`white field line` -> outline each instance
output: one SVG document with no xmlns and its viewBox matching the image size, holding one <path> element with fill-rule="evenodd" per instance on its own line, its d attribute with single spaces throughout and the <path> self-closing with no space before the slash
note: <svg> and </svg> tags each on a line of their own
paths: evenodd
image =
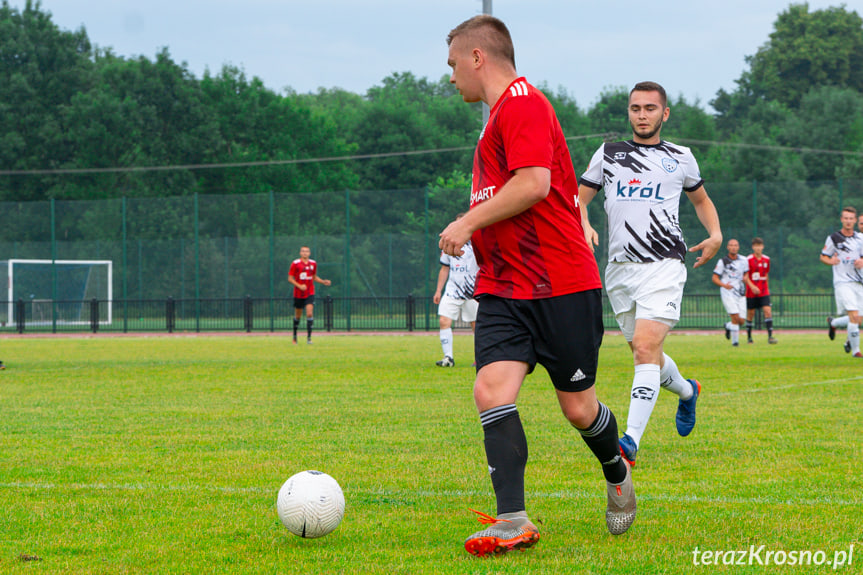
<svg viewBox="0 0 863 575">
<path fill-rule="evenodd" d="M 744 393 L 752 393 L 769 392 L 773 391 L 814 386 L 838 384 L 850 384 L 858 382 L 863 379 L 863 375 L 857 376 L 850 376 L 846 378 L 818 381 L 784 385 L 749 388 L 734 391 L 715 393 L 710 393 L 710 397 L 716 397 L 734 395 Z"/>
<path fill-rule="evenodd" d="M 162 485 L 138 483 L 134 484 L 107 484 L 103 483 L 81 484 L 66 484 L 23 482 L 0 483 L 0 489 L 18 490 L 95 491 L 203 492 L 233 494 L 277 494 L 277 489 L 265 487 L 238 487 L 206 485 Z M 699 503 L 743 505 L 761 504 L 782 505 L 806 507 L 820 505 L 838 505 L 842 506 L 861 505 L 860 501 L 846 500 L 829 497 L 796 500 L 771 497 L 744 498 L 728 497 L 657 495 L 641 494 L 638 499 L 648 501 L 662 501 L 674 503 Z M 421 490 L 413 491 L 383 490 L 367 490 L 350 490 L 349 495 L 408 498 L 431 498 L 444 497 L 455 498 L 488 496 L 487 492 L 462 490 L 438 491 Z M 734 395 L 742 393 L 754 393 L 822 385 L 841 384 L 848 384 L 863 380 L 863 375 L 846 378 L 758 388 L 749 388 L 730 392 L 710 393 L 714 397 Z M 593 499 L 598 497 L 595 493 L 566 491 L 554 492 L 528 492 L 527 497 L 555 499 Z"/>
<path fill-rule="evenodd" d="M 25 482 L 0 483 L 0 489 L 16 490 L 73 491 L 140 491 L 162 493 L 174 492 L 189 493 L 200 492 L 234 494 L 253 494 L 272 495 L 274 502 L 279 488 L 269 487 L 228 487 L 209 485 L 164 485 L 139 483 L 131 484 L 107 484 L 103 483 L 83 484 L 68 484 Z M 861 501 L 822 497 L 802 499 L 786 499 L 768 496 L 751 498 L 741 497 L 729 497 L 661 495 L 639 494 L 639 501 L 655 501 L 684 504 L 693 503 L 703 503 L 721 505 L 751 505 L 756 504 L 783 505 L 795 507 L 808 507 L 824 505 L 855 506 L 861 505 Z M 468 490 L 400 490 L 378 489 L 349 489 L 345 490 L 349 498 L 377 497 L 409 500 L 414 499 L 489 497 L 490 491 Z M 534 491 L 526 493 L 527 498 L 579 500 L 604 499 L 604 493 L 581 491 L 563 491 L 543 492 Z"/>
</svg>

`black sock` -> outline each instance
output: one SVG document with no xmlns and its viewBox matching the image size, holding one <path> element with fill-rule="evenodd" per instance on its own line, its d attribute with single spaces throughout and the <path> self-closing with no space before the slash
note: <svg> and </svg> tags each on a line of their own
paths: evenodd
<svg viewBox="0 0 863 575">
<path fill-rule="evenodd" d="M 773 328 L 773 322 L 772 318 L 765 320 L 765 325 L 768 331 L 768 336 L 772 338 Z"/>
<path fill-rule="evenodd" d="M 313 320 L 314 322 L 313 318 L 308 318 L 306 323 L 307 327 L 307 330 L 308 338 L 311 338 L 312 332 Z"/>
<path fill-rule="evenodd" d="M 752 334 L 752 330 L 753 326 L 752 322 L 747 320 L 746 324 L 747 338 L 751 340 Z"/>
<path fill-rule="evenodd" d="M 521 511 L 525 510 L 524 481 L 524 473 L 528 455 L 527 442 L 517 409 L 514 403 L 486 410 L 479 415 L 483 426 L 485 451 L 497 503 L 497 514 Z"/>
<path fill-rule="evenodd" d="M 294 339 L 296 339 L 298 330 L 298 328 L 300 321 L 298 318 L 294 318 L 293 323 L 293 335 Z"/>
<path fill-rule="evenodd" d="M 578 429 L 581 435 L 587 445 L 601 463 L 604 476 L 609 483 L 621 483 L 626 477 L 626 468 L 620 455 L 617 423 L 614 415 L 609 408 L 600 402 L 597 417 L 587 430 Z"/>
</svg>

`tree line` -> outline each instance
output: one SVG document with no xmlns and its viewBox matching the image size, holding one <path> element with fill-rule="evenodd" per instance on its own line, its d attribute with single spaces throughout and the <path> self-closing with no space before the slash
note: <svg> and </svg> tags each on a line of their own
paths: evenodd
<svg viewBox="0 0 863 575">
<path fill-rule="evenodd" d="M 468 185 L 472 154 L 482 122 L 479 105 L 466 105 L 444 76 L 437 79 L 420 78 L 409 72 L 393 73 L 361 95 L 335 88 L 310 93 L 276 92 L 233 65 L 198 78 L 164 48 L 152 58 L 119 56 L 108 49 L 95 48 L 85 29 L 61 30 L 38 1 L 28 0 L 21 10 L 2 0 L 0 18 L 0 202 L 167 197 L 206 194 L 318 193 L 348 190 L 423 190 L 439 198 L 457 198 Z M 722 182 L 722 193 L 712 195 L 725 225 L 752 228 L 753 182 L 760 182 L 758 226 L 771 227 L 808 226 L 815 236 L 836 225 L 839 198 L 863 201 L 863 18 L 845 5 L 811 11 L 807 4 L 792 4 L 777 16 L 771 34 L 746 63 L 733 91 L 720 90 L 710 102 L 713 112 L 670 91 L 672 112 L 662 136 L 693 148 L 710 191 Z M 541 85 L 554 106 L 569 142 L 575 168 L 579 174 L 606 133 L 629 137 L 626 110 L 629 86 L 606 89 L 592 105 L 583 108 L 570 94 Z M 350 221 L 356 233 L 411 233 L 440 222 L 425 222 L 412 193 L 405 204 L 397 193 L 368 197 L 370 215 Z M 171 237 L 167 222 L 187 227 L 188 214 L 172 214 L 166 202 L 163 223 L 151 234 Z M 314 221 L 312 233 L 341 233 L 344 219 L 338 215 Z M 266 234 L 259 224 L 245 226 L 243 213 L 228 219 L 238 235 Z M 90 220 L 78 218 L 66 235 L 84 234 Z M 182 169 L 140 171 L 139 166 L 178 166 Z M 698 226 L 693 213 L 683 213 L 683 225 Z M 346 161 L 313 161 L 358 156 L 365 159 Z M 339 199 L 330 199 L 337 213 L 343 211 Z M 406 156 L 404 152 L 447 150 Z"/>
</svg>

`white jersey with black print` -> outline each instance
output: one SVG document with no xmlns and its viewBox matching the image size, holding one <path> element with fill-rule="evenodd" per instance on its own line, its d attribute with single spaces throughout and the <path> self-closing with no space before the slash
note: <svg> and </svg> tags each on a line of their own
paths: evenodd
<svg viewBox="0 0 863 575">
<path fill-rule="evenodd" d="M 654 145 L 644 145 L 629 141 L 602 144 L 592 158 L 579 183 L 595 189 L 605 188 L 605 209 L 608 216 L 609 242 L 609 262 L 651 262 L 669 259 L 685 260 L 686 248 L 679 222 L 679 204 L 682 191 L 692 192 L 703 184 L 697 163 L 689 148 L 664 141 Z"/>
<path fill-rule="evenodd" d="M 727 255 L 718 261 L 713 271 L 714 274 L 718 275 L 721 282 L 732 285 L 732 289 L 737 295 L 744 296 L 746 289 L 744 281 L 744 274 L 749 271 L 749 264 L 748 259 L 739 255 L 733 260 Z"/>
<path fill-rule="evenodd" d="M 847 282 L 863 283 L 863 272 L 854 267 L 855 260 L 863 256 L 863 234 L 855 231 L 852 236 L 845 236 L 840 230 L 828 236 L 821 253 L 827 257 L 838 256 L 840 260 L 839 264 L 833 266 L 833 286 Z"/>
<path fill-rule="evenodd" d="M 474 255 L 472 244 L 468 242 L 463 247 L 464 254 L 460 256 L 451 256 L 441 252 L 440 264 L 449 266 L 450 270 L 444 292 L 445 296 L 457 300 L 467 300 L 473 297 L 476 279 L 479 268 Z"/>
</svg>

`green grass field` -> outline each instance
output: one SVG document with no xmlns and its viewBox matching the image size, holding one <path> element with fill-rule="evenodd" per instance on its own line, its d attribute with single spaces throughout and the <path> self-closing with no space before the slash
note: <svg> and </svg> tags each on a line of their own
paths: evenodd
<svg viewBox="0 0 863 575">
<path fill-rule="evenodd" d="M 828 573 L 833 565 L 757 565 L 767 552 L 823 552 L 827 561 L 855 546 L 851 562 L 835 572 L 863 572 L 863 481 L 860 476 L 863 362 L 849 357 L 823 334 L 779 333 L 780 345 L 768 346 L 762 332 L 753 345 L 733 349 L 721 335 L 672 335 L 665 345 L 685 375 L 698 377 L 703 385 L 698 424 L 690 438 L 680 438 L 674 430 L 675 397 L 661 394 L 633 472 L 639 501 L 638 519 L 625 536 L 608 535 L 604 524 L 605 489 L 598 463 L 560 414 L 545 372 L 540 367 L 526 382 L 518 402 L 531 450 L 526 479 L 528 511 L 541 528 L 542 539 L 532 550 L 479 560 L 463 551 L 463 539 L 479 527 L 468 507 L 494 513 L 494 500 L 482 446 L 481 430 L 472 400 L 471 336 L 456 336 L 456 368 L 435 368 L 441 353 L 436 335 L 316 337 L 314 346 L 295 346 L 281 336 L 3 339 L 0 356 L 10 368 L 0 373 L 0 573 L 263 573 L 454 573 Z M 306 540 L 291 535 L 280 523 L 275 510 L 276 493 L 290 474 L 315 468 L 335 476 L 345 492 L 347 510 L 340 528 L 322 539 Z M 625 424 L 632 367 L 629 351 L 620 335 L 605 337 L 597 393 Z M 741 551 L 764 545 L 753 566 L 694 565 L 694 550 Z"/>
</svg>

